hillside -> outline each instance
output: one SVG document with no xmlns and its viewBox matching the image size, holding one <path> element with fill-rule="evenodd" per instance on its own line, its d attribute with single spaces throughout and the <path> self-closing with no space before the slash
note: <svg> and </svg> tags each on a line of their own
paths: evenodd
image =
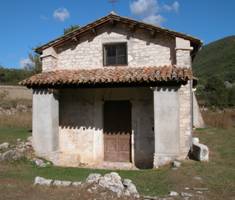
<svg viewBox="0 0 235 200">
<path fill-rule="evenodd" d="M 203 46 L 201 50 L 196 57 L 193 64 L 193 70 L 195 74 L 199 79 L 196 95 L 198 96 L 199 104 L 207 106 L 214 106 L 223 108 L 226 107 L 231 107 L 235 106 L 235 36 L 230 36 L 225 38 L 218 40 L 207 45 Z"/>
<path fill-rule="evenodd" d="M 196 57 L 193 64 L 193 68 L 194 72 L 199 79 L 201 79 L 200 83 L 202 83 L 209 78 L 213 76 L 217 76 L 219 77 L 224 81 L 235 82 L 235 36 L 230 36 L 213 42 L 207 45 L 203 46 L 201 50 Z"/>
</svg>

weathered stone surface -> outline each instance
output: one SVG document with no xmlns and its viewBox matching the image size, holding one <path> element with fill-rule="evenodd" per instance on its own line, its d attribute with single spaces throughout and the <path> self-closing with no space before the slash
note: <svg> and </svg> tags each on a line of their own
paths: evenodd
<svg viewBox="0 0 235 200">
<path fill-rule="evenodd" d="M 135 185 L 134 185 L 130 179 L 124 179 L 123 182 L 124 187 L 125 187 L 124 195 L 129 196 L 133 196 L 137 198 L 141 197 L 140 196 L 137 190 Z"/>
<path fill-rule="evenodd" d="M 72 185 L 72 182 L 70 181 L 54 180 L 53 183 L 54 187 L 55 186 L 61 187 L 59 186 L 66 187 Z"/>
<path fill-rule="evenodd" d="M 4 150 L 9 148 L 10 144 L 9 146 L 9 143 L 5 142 L 1 144 L 0 145 L 0 150 Z"/>
<path fill-rule="evenodd" d="M 99 180 L 101 176 L 102 175 L 97 173 L 93 173 L 89 175 L 86 180 L 86 183 L 98 183 Z"/>
<path fill-rule="evenodd" d="M 178 196 L 179 194 L 178 193 L 174 191 L 170 191 L 169 196 L 173 196 L 171 197 L 175 196 Z"/>
<path fill-rule="evenodd" d="M 193 157 L 194 158 L 199 161 L 209 161 L 209 150 L 207 146 L 203 144 L 199 143 L 194 143 L 192 149 L 191 153 Z"/>
<path fill-rule="evenodd" d="M 0 160 L 8 161 L 21 159 L 24 155 L 22 151 L 18 151 L 14 150 L 10 149 L 12 150 L 9 150 L 1 154 L 1 158 Z"/>
<path fill-rule="evenodd" d="M 195 143 L 199 143 L 199 138 L 197 137 L 193 137 L 192 140 L 193 145 Z"/>
<path fill-rule="evenodd" d="M 117 194 L 117 195 L 119 198 L 122 194 L 124 190 L 124 187 L 122 183 L 121 178 L 117 173 L 113 172 L 112 172 L 108 174 L 106 174 L 102 177 L 99 180 L 99 186 L 100 186 L 109 190 Z"/>
<path fill-rule="evenodd" d="M 34 185 L 40 185 L 51 186 L 53 181 L 52 179 L 46 179 L 42 177 L 37 176 L 36 178 L 35 176 Z"/>
<path fill-rule="evenodd" d="M 76 181 L 77 182 L 72 182 L 72 184 L 71 185 L 75 187 L 77 187 L 81 186 L 82 182 Z"/>
<path fill-rule="evenodd" d="M 190 193 L 182 192 L 180 193 L 182 197 L 190 197 L 194 196 Z"/>
<path fill-rule="evenodd" d="M 46 164 L 42 159 L 35 158 L 34 161 L 35 165 L 39 167 L 46 167 L 47 166 L 47 162 Z"/>
</svg>

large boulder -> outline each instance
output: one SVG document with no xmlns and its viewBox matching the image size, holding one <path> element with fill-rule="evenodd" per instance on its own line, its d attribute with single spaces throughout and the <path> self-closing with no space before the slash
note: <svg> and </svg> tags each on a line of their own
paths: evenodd
<svg viewBox="0 0 235 200">
<path fill-rule="evenodd" d="M 87 177 L 86 182 L 87 183 L 91 184 L 92 183 L 98 183 L 101 176 L 102 175 L 97 173 L 93 173 L 91 174 Z"/>
<path fill-rule="evenodd" d="M 199 161 L 209 161 L 209 149 L 206 145 L 199 143 L 199 139 L 194 139 L 193 142 L 193 144 L 191 152 L 191 156 L 195 159 Z"/>
<path fill-rule="evenodd" d="M 114 172 L 112 172 L 107 174 L 106 174 L 102 177 L 100 178 L 99 182 L 99 186 L 100 186 L 109 190 L 117 194 L 118 198 L 119 197 L 123 194 L 124 190 L 124 184 L 123 186 L 121 178 L 118 173 Z"/>
<path fill-rule="evenodd" d="M 132 182 L 132 180 L 128 179 L 124 179 L 123 182 L 123 184 L 125 188 L 124 195 L 129 196 L 133 196 L 137 198 L 139 198 L 139 194 L 136 188 L 136 187 Z"/>
</svg>

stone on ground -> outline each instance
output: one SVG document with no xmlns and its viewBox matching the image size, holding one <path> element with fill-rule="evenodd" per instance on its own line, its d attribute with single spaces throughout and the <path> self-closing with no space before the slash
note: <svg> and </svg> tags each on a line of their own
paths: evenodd
<svg viewBox="0 0 235 200">
<path fill-rule="evenodd" d="M 123 194 L 124 190 L 124 185 L 122 184 L 121 177 L 117 174 L 119 173 L 113 172 L 106 174 L 102 177 L 99 180 L 99 186 L 100 186 L 109 190 L 117 194 L 118 198 L 119 197 Z"/>
<path fill-rule="evenodd" d="M 82 183 L 78 181 L 74 182 L 72 182 L 72 186 L 76 187 L 81 186 Z"/>
<path fill-rule="evenodd" d="M 209 161 L 209 150 L 207 146 L 203 144 L 199 143 L 193 143 L 192 151 L 191 153 L 194 158 L 199 161 Z"/>
<path fill-rule="evenodd" d="M 132 182 L 130 179 L 124 179 L 123 182 L 123 184 L 125 188 L 124 195 L 129 196 L 133 196 L 137 198 L 139 198 L 139 194 L 136 187 Z"/>
<path fill-rule="evenodd" d="M 9 143 L 5 142 L 1 144 L 0 145 L 0 150 L 4 150 L 9 148 L 10 144 L 9 146 Z"/>
<path fill-rule="evenodd" d="M 174 162 L 173 160 L 172 167 L 177 168 L 179 168 L 181 166 L 181 162 L 176 160 Z"/>
<path fill-rule="evenodd" d="M 40 185 L 51 186 L 53 181 L 52 179 L 46 179 L 42 177 L 37 176 L 36 178 L 35 176 L 34 185 Z"/>
<path fill-rule="evenodd" d="M 179 194 L 178 193 L 174 191 L 170 191 L 169 196 L 173 196 L 171 197 L 175 196 L 178 196 Z"/>
<path fill-rule="evenodd" d="M 101 176 L 102 175 L 97 173 L 93 173 L 91 174 L 87 177 L 86 182 L 87 183 L 91 184 L 92 183 L 98 183 L 99 180 Z"/>
<path fill-rule="evenodd" d="M 36 158 L 33 160 L 36 166 L 41 167 L 46 167 L 48 164 L 44 162 L 44 160 Z"/>
</svg>

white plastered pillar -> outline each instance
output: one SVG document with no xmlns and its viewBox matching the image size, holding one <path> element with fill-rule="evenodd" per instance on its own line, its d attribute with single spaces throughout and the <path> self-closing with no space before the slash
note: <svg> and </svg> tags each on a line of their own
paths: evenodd
<svg viewBox="0 0 235 200">
<path fill-rule="evenodd" d="M 57 94 L 55 91 L 51 91 L 46 89 L 34 89 L 33 94 L 33 146 L 36 153 L 36 155 L 47 158 L 49 158 L 54 151 L 55 153 L 58 149 L 59 121 L 59 104 Z"/>
<path fill-rule="evenodd" d="M 178 87 L 156 87 L 153 92 L 154 104 L 154 137 L 155 143 L 154 162 L 153 164 L 154 168 L 158 168 L 158 167 L 168 163 L 175 159 L 179 154 L 179 106 Z"/>
</svg>

